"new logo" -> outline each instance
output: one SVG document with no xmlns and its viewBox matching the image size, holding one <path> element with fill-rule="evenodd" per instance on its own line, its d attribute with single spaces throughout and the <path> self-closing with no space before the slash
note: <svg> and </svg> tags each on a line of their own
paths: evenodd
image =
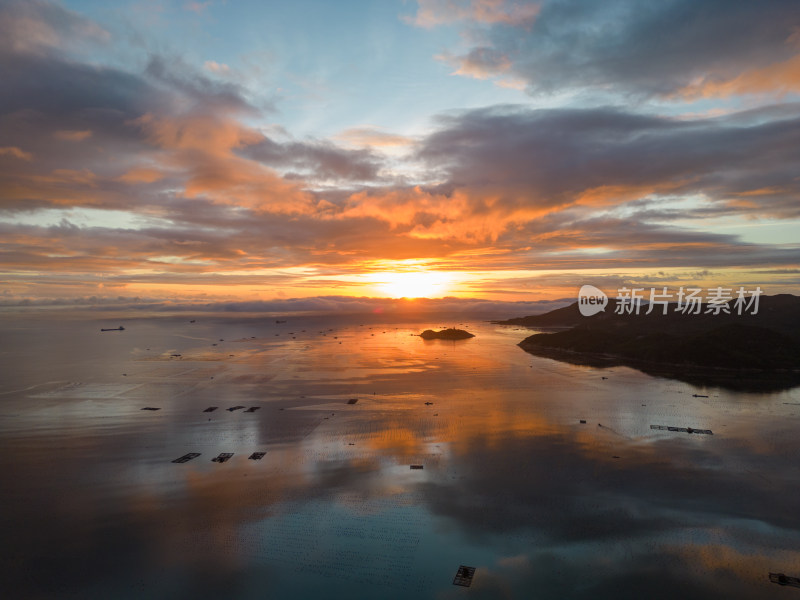
<svg viewBox="0 0 800 600">
<path fill-rule="evenodd" d="M 608 303 L 608 297 L 603 291 L 591 285 L 584 285 L 579 289 L 578 301 L 578 305 L 581 315 L 588 317 L 598 313 L 604 311 Z"/>
</svg>

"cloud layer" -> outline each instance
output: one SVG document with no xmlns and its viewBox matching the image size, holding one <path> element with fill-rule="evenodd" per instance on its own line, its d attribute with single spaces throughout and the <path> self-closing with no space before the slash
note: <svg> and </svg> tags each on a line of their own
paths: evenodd
<svg viewBox="0 0 800 600">
<path fill-rule="evenodd" d="M 800 8 L 790 0 L 772 0 L 761 3 L 732 3 L 721 0 L 670 0 L 643 4 L 634 0 L 615 0 L 599 3 L 570 0 L 516 3 L 515 11 L 532 15 L 532 19 L 482 19 L 490 25 L 488 31 L 476 38 L 474 46 L 454 61 L 461 66 L 458 72 L 468 75 L 509 72 L 526 83 L 530 92 L 534 94 L 581 90 L 622 93 L 640 97 L 705 96 L 724 96 L 740 93 L 784 93 L 798 90 L 798 26 L 800 22 Z M 417 18 L 421 25 L 440 25 L 445 19 Z M 438 14 L 425 2 L 420 2 L 420 15 Z M 505 3 L 491 2 L 497 15 Z M 484 3 L 472 2 L 473 13 L 477 13 Z"/>
<path fill-rule="evenodd" d="M 274 124 L 277 107 L 207 61 L 196 65 L 169 53 L 147 52 L 138 65 L 96 59 L 119 40 L 92 20 L 46 1 L 5 3 L 0 11 L 0 78 L 0 247 L 4 294 L 11 299 L 185 294 L 185 299 L 315 295 L 336 293 L 375 294 L 362 277 L 372 272 L 429 268 L 464 274 L 455 293 L 508 298 L 539 288 L 552 298 L 564 297 L 590 273 L 602 278 L 615 271 L 617 281 L 680 281 L 686 273 L 709 272 L 719 280 L 754 280 L 763 272 L 783 290 L 795 287 L 800 254 L 796 243 L 742 234 L 748 223 L 791 224 L 800 219 L 798 164 L 800 160 L 800 105 L 791 94 L 791 71 L 800 51 L 796 5 L 776 2 L 722 8 L 714 3 L 665 2 L 636 9 L 629 2 L 567 3 L 448 2 L 421 2 L 414 23 L 432 30 L 443 26 L 477 27 L 460 73 L 482 78 L 503 72 L 525 80 L 530 91 L 615 89 L 616 102 L 564 106 L 498 105 L 438 114 L 424 135 L 405 135 L 362 123 L 331 137 L 295 137 Z M 751 94 L 769 93 L 768 101 L 702 114 L 657 110 L 618 101 L 627 94 L 684 102 L 691 96 Z"/>
</svg>

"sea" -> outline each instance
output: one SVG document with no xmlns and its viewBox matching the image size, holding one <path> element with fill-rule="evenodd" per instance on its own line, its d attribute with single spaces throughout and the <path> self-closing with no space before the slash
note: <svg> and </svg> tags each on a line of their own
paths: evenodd
<svg viewBox="0 0 800 600">
<path fill-rule="evenodd" d="M 662 599 L 755 599 L 793 597 L 792 578 L 800 576 L 800 388 L 768 393 L 743 392 L 654 377 L 627 367 L 600 368 L 576 365 L 527 354 L 516 345 L 535 331 L 462 315 L 406 315 L 120 314 L 35 310 L 0 314 L 0 578 L 3 598 L 192 599 Z M 461 341 L 422 340 L 420 331 L 444 327 L 464 328 L 476 336 Z"/>
</svg>

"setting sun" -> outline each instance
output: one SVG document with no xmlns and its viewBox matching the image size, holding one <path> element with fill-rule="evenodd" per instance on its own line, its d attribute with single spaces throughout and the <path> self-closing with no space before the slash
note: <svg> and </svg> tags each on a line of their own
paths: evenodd
<svg viewBox="0 0 800 600">
<path fill-rule="evenodd" d="M 433 298 L 447 295 L 451 278 L 447 274 L 439 272 L 384 272 L 376 275 L 375 289 L 392 298 L 420 298 L 424 297 Z"/>
</svg>

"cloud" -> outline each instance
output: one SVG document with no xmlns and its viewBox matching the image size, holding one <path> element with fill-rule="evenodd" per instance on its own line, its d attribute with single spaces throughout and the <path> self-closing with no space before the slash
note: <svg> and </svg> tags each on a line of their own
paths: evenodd
<svg viewBox="0 0 800 600">
<path fill-rule="evenodd" d="M 472 77 L 478 79 L 485 79 L 498 76 L 507 71 L 511 68 L 511 62 L 506 55 L 490 47 L 478 47 L 471 50 L 466 56 L 454 56 L 446 54 L 435 57 L 455 67 L 454 75 L 460 75 Z"/>
<path fill-rule="evenodd" d="M 336 135 L 336 139 L 351 145 L 363 147 L 375 147 L 379 148 L 396 147 L 404 147 L 412 144 L 414 140 L 406 136 L 382 131 L 378 128 L 370 127 L 357 127 L 347 129 Z"/>
<path fill-rule="evenodd" d="M 59 130 L 54 133 L 54 138 L 64 141 L 78 142 L 86 139 L 92 136 L 92 131 L 90 130 L 75 131 L 65 130 Z"/>
<path fill-rule="evenodd" d="M 800 105 L 785 105 L 776 113 L 770 108 L 722 117 L 689 121 L 632 113 L 613 108 L 533 110 L 511 106 L 482 109 L 442 118 L 442 127 L 421 143 L 417 156 L 430 168 L 436 168 L 445 181 L 439 188 L 448 193 L 460 191 L 495 198 L 493 206 L 505 208 L 509 215 L 517 209 L 553 209 L 576 205 L 617 204 L 654 195 L 702 195 L 707 201 L 727 206 L 733 211 L 792 218 L 799 214 L 795 200 L 800 188 L 792 166 L 800 157 Z"/>
<path fill-rule="evenodd" d="M 336 219 L 370 218 L 385 221 L 398 233 L 412 238 L 455 241 L 470 243 L 488 243 L 496 240 L 513 222 L 524 222 L 547 213 L 543 208 L 508 201 L 503 195 L 512 193 L 510 188 L 486 190 L 458 189 L 445 192 L 416 186 L 411 188 L 361 190 L 351 194 L 340 212 L 336 214 Z"/>
<path fill-rule="evenodd" d="M 634 0 L 614 0 L 598 3 L 569 0 L 549 0 L 542 3 L 536 18 L 522 27 L 512 20 L 498 20 L 479 40 L 479 45 L 460 58 L 466 66 L 461 73 L 472 77 L 476 71 L 484 78 L 508 72 L 515 79 L 525 81 L 531 94 L 578 93 L 589 91 L 599 94 L 630 97 L 721 96 L 746 93 L 784 94 L 798 89 L 797 58 L 800 51 L 796 32 L 800 22 L 800 7 L 790 0 L 776 0 L 764 3 L 731 3 L 720 0 L 672 0 L 643 4 Z M 421 23 L 438 23 L 436 15 L 447 15 L 421 2 Z M 505 57 L 503 61 L 480 59 L 474 52 L 487 54 Z M 448 14 L 463 15 L 464 7 Z M 442 8 L 446 3 L 437 2 L 433 6 Z"/>
<path fill-rule="evenodd" d="M 130 184 L 145 183 L 152 183 L 160 180 L 165 177 L 165 173 L 161 170 L 155 168 L 143 167 L 139 167 L 130 170 L 118 178 L 122 182 Z"/>
<path fill-rule="evenodd" d="M 184 10 L 197 13 L 195 14 L 202 14 L 214 3 L 210 0 L 207 0 L 203 2 L 192 1 L 190 2 L 185 2 L 183 6 Z"/>
<path fill-rule="evenodd" d="M 58 52 L 34 53 L 18 50 L 0 59 L 0 78 L 5 83 L 0 91 L 0 147 L 22 148 L 36 159 L 27 161 L 24 168 L 16 168 L 0 160 L 0 207 L 32 208 L 44 204 L 99 205 L 112 208 L 126 202 L 114 186 L 108 184 L 108 178 L 117 177 L 137 153 L 148 150 L 144 139 L 128 123 L 148 111 L 165 111 L 170 103 L 170 93 L 142 76 L 115 68 L 83 63 Z M 93 173 L 92 186 L 86 177 L 76 178 L 68 173 Z"/>
<path fill-rule="evenodd" d="M 157 116 L 147 113 L 132 123 L 142 130 L 151 144 L 162 151 L 160 162 L 179 174 L 183 182 L 183 194 L 190 198 L 205 197 L 224 204 L 236 205 L 261 211 L 279 213 L 304 213 L 313 210 L 314 199 L 297 184 L 283 178 L 256 160 L 237 154 L 235 150 L 264 144 L 264 138 L 259 132 L 243 126 L 236 120 L 206 113 L 194 113 L 171 116 Z"/>
<path fill-rule="evenodd" d="M 676 92 L 676 95 L 689 99 L 694 99 L 698 97 L 727 97 L 737 95 L 771 95 L 782 97 L 793 92 L 800 92 L 800 53 L 787 60 L 745 70 L 735 76 L 727 78 L 718 78 L 711 76 L 706 76 L 691 82 Z"/>
<path fill-rule="evenodd" d="M 418 6 L 415 17 L 408 20 L 417 26 L 428 28 L 460 21 L 470 21 L 487 24 L 526 25 L 532 22 L 536 17 L 539 11 L 539 3 L 509 0 L 417 0 Z"/>
<path fill-rule="evenodd" d="M 243 150 L 241 154 L 271 167 L 292 171 L 291 178 L 312 182 L 316 180 L 357 181 L 369 182 L 378 179 L 383 160 L 367 149 L 347 149 L 325 140 L 290 141 L 280 142 L 264 137 L 258 142 Z"/>
<path fill-rule="evenodd" d="M 520 275 L 518 283 L 505 276 L 509 272 L 562 269 L 640 270 L 619 275 L 644 279 L 655 269 L 795 269 L 800 263 L 796 247 L 753 243 L 705 224 L 724 217 L 799 220 L 800 105 L 792 102 L 723 113 L 673 117 L 622 107 L 535 109 L 522 106 L 496 106 L 442 114 L 428 134 L 412 138 L 369 126 L 348 128 L 332 139 L 296 136 L 261 124 L 273 108 L 234 81 L 219 77 L 225 66 L 209 61 L 202 69 L 174 56 L 146 55 L 135 69 L 89 62 L 70 50 L 78 31 L 92 24 L 74 15 L 56 21 L 45 6 L 35 2 L 21 12 L 57 32 L 50 46 L 0 45 L 0 215 L 2 260 L 16 293 L 38 288 L 46 296 L 87 295 L 85 287 L 103 284 L 147 290 L 212 286 L 248 295 L 256 285 L 293 295 L 328 293 L 336 284 L 353 290 L 352 277 L 378 262 L 423 259 L 432 268 L 454 271 L 497 270 L 480 276 L 485 288 L 510 297 L 544 285 L 563 289 L 565 281 Z M 475 76 L 516 78 L 521 54 L 482 41 L 458 63 Z M 553 36 L 559 32 L 553 11 L 565 3 L 547 3 L 533 24 L 530 35 Z M 485 37 L 517 35 L 523 27 L 496 19 Z M 647 7 L 614 26 L 639 27 L 645 16 L 666 9 Z M 606 5 L 575 5 L 576 16 L 592 10 L 608 18 Z M 483 5 L 483 15 L 512 6 L 495 2 Z M 459 4 L 472 15 L 479 3 Z M 536 32 L 542 21 L 553 29 Z M 414 173 L 405 180 L 395 173 Z"/>
<path fill-rule="evenodd" d="M 408 317 L 423 315 L 444 315 L 475 318 L 505 318 L 509 315 L 527 315 L 540 314 L 570 304 L 574 299 L 510 302 L 452 298 L 432 299 L 420 298 L 411 300 L 364 297 L 336 296 L 323 296 L 252 301 L 183 303 L 164 298 L 104 295 L 95 295 L 89 297 L 37 298 L 11 297 L 0 298 L 0 306 L 11 307 L 46 306 L 71 308 L 89 306 L 99 309 L 113 310 L 122 308 L 130 310 L 171 312 L 176 311 L 222 313 L 336 314 L 373 315 L 404 315 Z"/>
<path fill-rule="evenodd" d="M 269 103 L 258 108 L 248 99 L 244 88 L 238 84 L 228 81 L 212 80 L 194 69 L 179 58 L 152 55 L 145 69 L 145 74 L 156 81 L 168 85 L 171 91 L 180 94 L 183 100 L 191 102 L 193 110 L 215 111 L 246 116 L 256 116 L 264 110 L 274 109 Z"/>
<path fill-rule="evenodd" d="M 96 23 L 56 4 L 42 0 L 5 0 L 0 8 L 0 54 L 28 54 L 43 55 L 93 44 L 107 44 L 111 38 L 110 34 Z"/>
<path fill-rule="evenodd" d="M 310 293 L 336 285 L 336 275 L 364 272 L 364 261 L 428 257 L 439 269 L 497 271 L 477 287 L 508 295 L 549 286 L 556 291 L 567 282 L 532 278 L 511 283 L 502 277 L 503 271 L 605 269 L 794 267 L 800 262 L 795 249 L 744 243 L 735 236 L 670 226 L 668 222 L 746 212 L 793 218 L 797 213 L 795 171 L 800 107 L 785 105 L 705 119 L 687 120 L 636 114 L 613 108 L 538 110 L 509 106 L 443 115 L 437 130 L 417 142 L 415 160 L 429 169 L 435 184 L 419 187 L 378 181 L 360 188 L 308 191 L 315 172 L 348 181 L 376 176 L 378 164 L 369 152 L 348 150 L 311 140 L 275 142 L 235 118 L 236 113 L 206 112 L 202 103 L 176 111 L 169 102 L 150 102 L 154 110 L 114 127 L 91 126 L 96 133 L 81 144 L 110 143 L 126 151 L 115 156 L 128 168 L 111 170 L 104 160 L 88 168 L 49 168 L 28 173 L 5 173 L 4 202 L 16 211 L 36 209 L 32 200 L 53 205 L 124 209 L 147 220 L 133 226 L 78 227 L 69 221 L 52 228 L 5 226 L 2 259 L 9 269 L 38 272 L 38 290 L 75 289 L 93 282 L 142 289 L 175 286 L 214 286 L 236 290 L 256 286 L 303 286 Z M 675 198 L 700 195 L 705 199 L 685 212 L 671 208 Z M 312 268 L 311 274 L 279 277 L 266 272 L 289 267 Z M 273 170 L 306 168 L 311 178 L 286 179 Z M 41 134 L 43 150 L 53 141 L 47 128 Z"/>
<path fill-rule="evenodd" d="M 0 156 L 10 156 L 21 160 L 30 161 L 33 159 L 33 154 L 24 151 L 17 147 L 11 147 L 0 147 Z"/>
<path fill-rule="evenodd" d="M 6 84 L 0 94 L 0 146 L 11 149 L 3 153 L 18 158 L 37 157 L 25 171 L 0 164 L 4 185 L 0 195 L 0 207 L 29 209 L 42 204 L 118 208 L 135 200 L 138 205 L 160 204 L 159 191 L 178 189 L 191 198 L 203 196 L 229 204 L 237 203 L 265 210 L 297 212 L 307 210 L 312 198 L 301 191 L 302 185 L 286 180 L 260 162 L 235 154 L 237 150 L 265 139 L 258 131 L 240 124 L 240 118 L 257 116 L 263 108 L 252 104 L 239 86 L 210 80 L 180 60 L 151 55 L 143 72 L 136 73 L 80 62 L 55 53 L 32 53 L 12 49 L 9 60 L 0 61 L 0 75 Z M 337 162 L 335 149 L 323 147 L 316 149 L 318 165 L 334 170 L 346 168 Z M 66 151 L 52 139 L 62 142 L 83 142 Z M 132 197 L 131 184 L 143 184 Z M 161 190 L 152 185 L 163 180 Z M 152 165 L 159 165 L 157 174 Z"/>
<path fill-rule="evenodd" d="M 218 75 L 229 75 L 231 71 L 230 67 L 226 64 L 222 63 L 218 63 L 215 61 L 208 60 L 210 61 L 205 61 L 203 67 L 207 70 Z"/>
</svg>

